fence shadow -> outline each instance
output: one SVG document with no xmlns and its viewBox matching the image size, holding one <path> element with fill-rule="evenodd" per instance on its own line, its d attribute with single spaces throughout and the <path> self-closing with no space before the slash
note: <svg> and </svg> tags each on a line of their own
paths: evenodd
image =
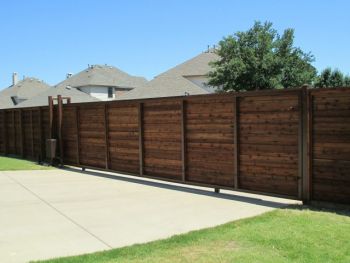
<svg viewBox="0 0 350 263">
<path fill-rule="evenodd" d="M 288 203 L 282 202 L 261 199 L 253 197 L 243 196 L 239 195 L 235 195 L 235 191 L 232 191 L 232 194 L 222 193 L 218 193 L 212 192 L 206 189 L 200 189 L 191 187 L 191 185 L 175 185 L 171 183 L 157 181 L 152 181 L 146 180 L 141 177 L 129 178 L 131 177 L 124 177 L 121 173 L 110 174 L 102 171 L 94 170 L 86 170 L 84 171 L 77 167 L 68 167 L 66 166 L 62 169 L 69 171 L 83 174 L 85 175 L 101 177 L 120 181 L 148 186 L 177 191 L 188 193 L 216 198 L 242 202 L 248 203 L 256 205 L 274 208 L 280 208 L 285 207 L 290 205 Z M 294 206 L 298 206 L 297 204 Z"/>
<path fill-rule="evenodd" d="M 311 204 L 305 205 L 291 205 L 287 207 L 283 207 L 282 209 L 292 209 L 301 211 L 304 210 L 308 210 L 316 212 L 323 212 L 334 213 L 338 215 L 350 217 L 350 205 L 345 205 L 333 203 L 325 202 L 311 202 Z"/>
</svg>

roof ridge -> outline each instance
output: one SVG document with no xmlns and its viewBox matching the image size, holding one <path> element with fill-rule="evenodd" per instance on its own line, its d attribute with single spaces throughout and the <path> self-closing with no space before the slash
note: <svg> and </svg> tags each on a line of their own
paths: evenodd
<svg viewBox="0 0 350 263">
<path fill-rule="evenodd" d="M 193 57 L 183 62 L 178 64 L 166 71 L 154 77 L 154 79 L 167 74 L 171 74 L 177 70 L 181 69 L 181 68 L 190 63 L 195 61 L 199 58 L 203 56 L 210 55 L 216 55 L 216 53 L 214 52 L 210 52 L 204 51 Z M 182 76 L 181 73 L 180 75 Z"/>
<path fill-rule="evenodd" d="M 56 87 L 66 86 L 69 85 L 73 87 L 92 86 L 96 85 L 101 86 L 105 86 L 126 87 L 135 88 L 140 86 L 147 82 L 147 79 L 141 76 L 135 76 L 131 75 L 124 71 L 114 66 L 106 65 L 92 65 L 73 75 L 54 85 Z"/>
</svg>

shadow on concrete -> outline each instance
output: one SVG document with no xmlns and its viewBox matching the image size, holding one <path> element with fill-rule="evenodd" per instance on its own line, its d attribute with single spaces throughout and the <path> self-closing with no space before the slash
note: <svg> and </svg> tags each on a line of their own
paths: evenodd
<svg viewBox="0 0 350 263">
<path fill-rule="evenodd" d="M 265 200 L 257 198 L 245 196 L 235 195 L 233 190 L 231 194 L 221 193 L 217 193 L 204 189 L 192 188 L 190 184 L 188 188 L 188 186 L 174 185 L 175 184 L 159 181 L 159 182 L 147 180 L 140 178 L 134 177 L 136 178 L 125 177 L 121 175 L 117 174 L 111 174 L 101 171 L 94 170 L 84 171 L 77 167 L 66 167 L 66 166 L 62 169 L 69 171 L 79 173 L 86 175 L 101 177 L 126 182 L 167 189 L 171 190 L 184 192 L 194 194 L 229 200 L 243 202 L 257 205 L 262 206 L 274 208 L 279 208 L 288 206 L 289 205 L 283 202 Z"/>
</svg>

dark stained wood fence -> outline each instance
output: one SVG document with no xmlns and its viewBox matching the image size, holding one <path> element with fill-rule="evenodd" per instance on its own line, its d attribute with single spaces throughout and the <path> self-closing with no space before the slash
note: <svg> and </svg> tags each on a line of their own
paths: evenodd
<svg viewBox="0 0 350 263">
<path fill-rule="evenodd" d="M 6 155 L 13 155 L 32 160 L 41 160 L 45 159 L 45 139 L 49 137 L 48 107 L 39 107 L 35 108 L 18 109 L 4 110 L 0 110 L 0 153 Z"/>
<path fill-rule="evenodd" d="M 309 136 L 311 141 L 309 149 L 310 154 L 309 158 L 310 166 L 311 192 L 312 198 L 316 200 L 341 202 L 350 203 L 350 88 L 346 89 L 310 90 L 308 103 L 309 111 L 309 124 L 311 128 Z"/>
<path fill-rule="evenodd" d="M 82 167 L 111 170 L 134 175 L 189 184 L 281 195 L 307 201 L 316 200 L 350 203 L 350 89 L 303 89 L 265 91 L 138 100 L 72 104 L 64 104 L 62 112 L 62 130 L 58 122 L 59 108 L 55 105 L 53 115 L 53 127 L 50 128 L 50 113 L 48 107 L 0 110 L 0 153 L 7 155 L 17 155 L 29 159 L 45 159 L 45 140 L 50 137 L 57 138 L 61 135 L 62 152 L 58 148 L 58 154 L 64 164 Z"/>
<path fill-rule="evenodd" d="M 240 172 L 239 181 L 241 187 L 245 189 L 285 194 L 292 196 L 301 197 L 301 192 L 300 188 L 301 180 L 301 175 L 298 167 L 302 165 L 302 160 L 298 160 L 300 147 L 299 142 L 302 136 L 300 128 L 300 115 L 301 107 L 298 93 L 290 93 L 276 96 L 266 96 L 242 97 L 239 101 L 239 131 L 240 163 L 239 168 Z"/>
</svg>

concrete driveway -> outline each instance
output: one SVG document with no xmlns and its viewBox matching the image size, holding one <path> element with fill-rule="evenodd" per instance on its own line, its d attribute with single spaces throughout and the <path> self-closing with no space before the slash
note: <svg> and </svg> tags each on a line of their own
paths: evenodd
<svg viewBox="0 0 350 263">
<path fill-rule="evenodd" d="M 223 191 L 219 194 L 213 193 L 213 189 L 184 186 L 110 173 L 88 171 L 84 173 L 77 169 L 65 169 L 62 170 L 0 172 L 0 262 L 20 262 L 86 253 L 155 240 L 190 231 L 222 224 L 229 221 L 257 215 L 275 208 L 297 203 L 296 201 L 229 191 Z"/>
</svg>

